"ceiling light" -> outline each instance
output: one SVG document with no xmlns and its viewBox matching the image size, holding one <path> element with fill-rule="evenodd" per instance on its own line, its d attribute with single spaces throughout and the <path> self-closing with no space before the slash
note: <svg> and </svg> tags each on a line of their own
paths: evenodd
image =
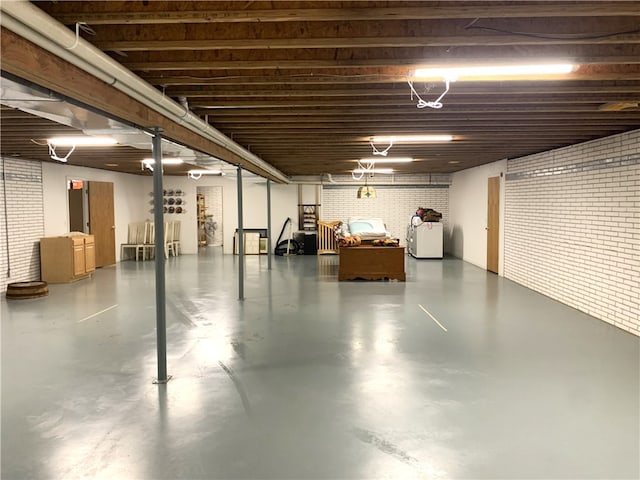
<svg viewBox="0 0 640 480">
<path fill-rule="evenodd" d="M 375 136 L 371 138 L 371 141 L 375 143 L 413 143 L 444 142 L 453 141 L 453 135 L 395 135 L 393 136 Z"/>
<path fill-rule="evenodd" d="M 46 141 L 49 145 L 74 147 L 81 146 L 108 146 L 117 144 L 117 142 L 114 138 L 108 137 L 75 136 L 70 137 L 56 137 L 50 138 Z"/>
<path fill-rule="evenodd" d="M 222 176 L 225 174 L 220 170 L 208 170 L 205 169 L 201 170 L 189 170 L 187 173 L 189 178 L 196 180 L 200 179 L 202 175 L 211 175 Z"/>
<path fill-rule="evenodd" d="M 178 158 L 163 158 L 162 160 L 162 164 L 165 165 L 173 165 L 185 163 L 182 159 Z M 151 158 L 147 158 L 147 159 L 142 160 L 143 163 L 152 165 L 155 164 L 155 159 Z"/>
<path fill-rule="evenodd" d="M 358 188 L 357 193 L 357 198 L 360 199 L 373 199 L 377 198 L 377 194 L 375 188 L 372 186 L 365 185 Z"/>
<path fill-rule="evenodd" d="M 178 158 L 171 158 L 167 157 L 162 159 L 162 165 L 175 165 L 184 163 L 182 159 Z M 142 159 L 142 171 L 145 167 L 151 171 L 153 171 L 153 166 L 155 163 L 155 159 L 152 158 Z"/>
<path fill-rule="evenodd" d="M 117 144 L 116 140 L 110 137 L 78 136 L 74 136 L 70 137 L 54 137 L 47 139 L 47 145 L 49 150 L 50 158 L 62 162 L 66 162 L 77 146 L 107 146 Z M 56 154 L 56 147 L 72 147 L 63 158 Z"/>
<path fill-rule="evenodd" d="M 516 76 L 520 77 L 544 75 L 557 75 L 570 73 L 575 69 L 574 65 L 565 63 L 557 64 L 537 64 L 515 65 L 479 66 L 441 68 L 432 68 L 416 69 L 413 73 L 413 78 L 445 78 L 453 81 L 469 78 L 506 77 Z"/>
<path fill-rule="evenodd" d="M 391 174 L 395 171 L 394 170 L 390 168 L 382 168 L 372 169 L 359 168 L 352 171 L 355 174 L 373 174 L 377 173 L 382 174 Z"/>
<path fill-rule="evenodd" d="M 364 158 L 360 159 L 361 163 L 373 164 L 380 163 L 405 163 L 412 162 L 414 159 L 410 157 L 387 157 L 383 158 Z"/>
</svg>

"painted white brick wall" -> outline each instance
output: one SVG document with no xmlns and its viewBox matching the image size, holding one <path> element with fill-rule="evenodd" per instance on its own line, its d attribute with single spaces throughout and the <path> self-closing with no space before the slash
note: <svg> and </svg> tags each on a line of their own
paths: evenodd
<svg viewBox="0 0 640 480">
<path fill-rule="evenodd" d="M 44 236 L 43 191 L 41 162 L 7 158 L 1 158 L 1 169 L 4 173 L 0 193 L 0 218 L 0 230 L 2 247 L 0 249 L 0 292 L 6 292 L 7 283 L 40 280 L 40 270 L 39 239 Z"/>
<path fill-rule="evenodd" d="M 640 130 L 556 150 L 508 161 L 506 188 L 505 237 L 505 277 L 635 334 L 640 336 Z"/>
<path fill-rule="evenodd" d="M 356 198 L 358 186 L 336 186 L 324 185 L 322 195 L 321 220 L 330 221 L 338 220 L 347 221 L 352 217 L 378 217 L 383 220 L 392 236 L 400 239 L 401 245 L 406 245 L 406 232 L 407 226 L 418 207 L 432 208 L 443 214 L 444 231 L 448 231 L 449 213 L 449 190 L 448 185 L 429 186 L 375 186 L 378 198 L 372 199 L 360 199 Z M 445 251 L 447 251 L 447 244 L 445 239 Z"/>
</svg>

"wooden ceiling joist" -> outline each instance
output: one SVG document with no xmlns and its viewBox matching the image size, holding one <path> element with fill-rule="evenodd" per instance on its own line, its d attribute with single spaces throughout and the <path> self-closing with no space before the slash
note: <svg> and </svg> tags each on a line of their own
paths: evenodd
<svg viewBox="0 0 640 480">
<path fill-rule="evenodd" d="M 414 153 L 423 160 L 398 167 L 399 171 L 410 173 L 450 172 L 506 158 L 516 157 L 640 128 L 640 7 L 633 1 L 438 1 L 280 1 L 82 2 L 62 1 L 33 3 L 75 32 L 75 22 L 86 22 L 96 35 L 81 32 L 82 37 L 161 92 L 287 175 L 317 175 L 321 173 L 347 173 L 354 160 L 372 153 L 367 139 L 374 134 L 451 133 L 456 139 L 445 145 L 393 147 L 394 152 Z M 117 96 L 112 98 L 109 89 L 62 67 L 55 59 L 43 57 L 36 51 L 7 42 L 3 33 L 3 69 L 102 109 L 109 108 L 115 116 L 143 125 L 154 125 L 162 120 Z M 506 77 L 452 83 L 439 108 L 420 108 L 407 83 L 416 67 L 530 63 L 571 62 L 576 70 L 563 76 Z M 3 108 L 2 113 L 3 133 L 13 152 L 20 143 L 20 118 Z M 434 101 L 446 88 L 442 77 L 414 82 L 414 88 L 425 101 Z M 177 131 L 176 140 L 234 163 L 239 160 Z M 131 151 L 112 152 L 130 172 L 140 165 Z M 47 129 L 23 119 L 24 130 Z M 24 146 L 24 151 L 43 156 L 34 144 Z M 95 166 L 97 159 L 79 156 L 76 160 Z"/>
</svg>

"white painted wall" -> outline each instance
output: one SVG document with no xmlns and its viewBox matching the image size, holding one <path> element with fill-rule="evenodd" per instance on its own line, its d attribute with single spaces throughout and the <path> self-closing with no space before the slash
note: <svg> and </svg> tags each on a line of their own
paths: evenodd
<svg viewBox="0 0 640 480">
<path fill-rule="evenodd" d="M 69 215 L 67 189 L 67 182 L 69 178 L 93 181 L 110 182 L 114 184 L 114 215 L 116 231 L 116 261 L 120 261 L 120 244 L 127 241 L 129 223 L 151 218 L 148 192 L 152 189 L 151 178 L 136 175 L 113 172 L 96 169 L 43 162 L 42 166 L 43 188 L 44 236 L 52 236 L 63 235 L 69 231 Z"/>
<path fill-rule="evenodd" d="M 450 214 L 449 231 L 444 234 L 449 237 L 449 253 L 486 270 L 487 235 L 488 178 L 498 176 L 507 171 L 507 160 L 497 162 L 461 171 L 453 174 L 451 186 L 449 190 L 449 200 Z M 501 178 L 500 207 L 499 262 L 499 274 L 503 276 L 504 224 L 504 178 Z"/>
<path fill-rule="evenodd" d="M 272 211 L 271 216 L 272 228 L 271 251 L 275 248 L 277 238 L 287 217 L 292 218 L 292 232 L 298 231 L 298 196 L 297 185 L 284 185 L 271 183 L 271 197 Z M 243 186 L 243 214 L 243 228 L 267 228 L 267 211 L 266 180 L 259 181 L 244 181 Z M 235 198 L 231 201 L 225 201 L 225 230 L 224 234 L 225 238 L 224 253 L 232 253 L 233 241 L 233 236 L 237 227 L 237 207 L 236 192 L 235 185 L 231 195 Z M 282 238 L 288 238 L 288 228 Z"/>
<path fill-rule="evenodd" d="M 185 198 L 187 202 L 187 215 L 167 215 L 173 219 L 179 219 L 183 221 L 181 234 L 182 252 L 186 254 L 192 254 L 197 253 L 197 230 L 196 201 L 197 187 L 221 186 L 223 195 L 223 212 L 222 216 L 223 242 L 223 250 L 225 254 L 232 254 L 234 233 L 238 227 L 237 192 L 237 179 L 231 175 L 222 177 L 210 176 L 204 176 L 197 180 L 189 179 L 185 177 L 164 177 L 164 189 L 179 188 L 186 192 Z M 266 180 L 254 177 L 243 178 L 243 228 L 267 228 L 267 209 Z M 293 224 L 292 230 L 297 231 L 297 185 L 283 185 L 271 183 L 272 218 L 272 243 L 273 247 L 282 226 L 287 217 L 291 217 Z"/>
</svg>

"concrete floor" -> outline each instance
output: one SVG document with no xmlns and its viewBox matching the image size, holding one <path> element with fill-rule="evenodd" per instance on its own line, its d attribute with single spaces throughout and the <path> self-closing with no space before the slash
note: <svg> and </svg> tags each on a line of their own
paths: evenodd
<svg viewBox="0 0 640 480">
<path fill-rule="evenodd" d="M 93 278 L 66 285 L 51 285 L 48 298 L 2 302 L 2 479 L 227 479 L 250 478 L 517 479 L 640 478 L 639 338 L 454 258 L 441 261 L 407 259 L 407 282 L 337 282 L 337 257 L 274 257 L 272 271 L 267 270 L 267 257 L 247 257 L 246 301 L 237 301 L 236 258 L 209 247 L 202 254 L 172 258 L 167 263 L 167 321 L 169 385 L 153 385 L 156 374 L 154 263 L 131 261 L 97 271 Z M 440 327 L 420 306 L 440 321 Z"/>
</svg>

